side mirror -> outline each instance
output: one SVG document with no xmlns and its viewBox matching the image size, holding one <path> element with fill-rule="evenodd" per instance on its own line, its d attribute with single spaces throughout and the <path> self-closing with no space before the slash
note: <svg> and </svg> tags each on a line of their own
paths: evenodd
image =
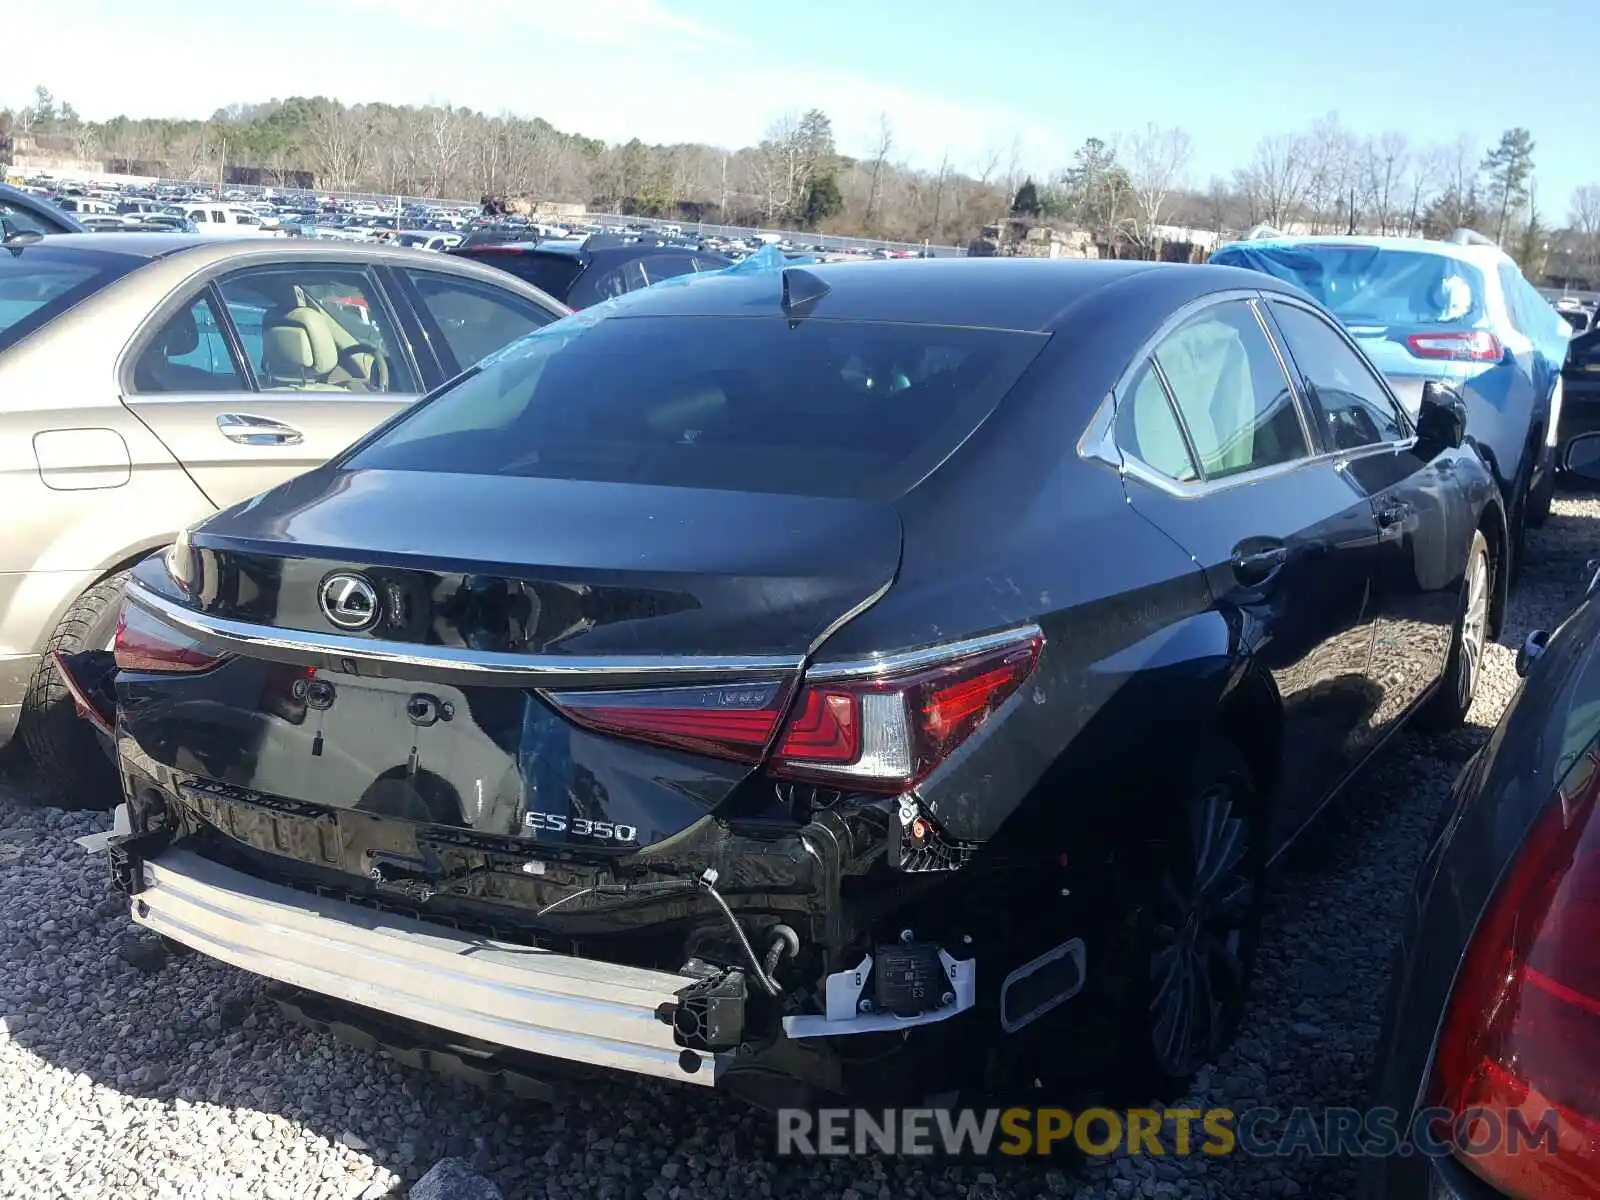
<svg viewBox="0 0 1600 1200">
<path fill-rule="evenodd" d="M 1431 380 L 1424 384 L 1417 419 L 1419 448 L 1429 457 L 1445 449 L 1459 448 L 1464 442 L 1467 422 L 1467 411 L 1464 399 L 1456 389 L 1443 381 Z"/>
<path fill-rule="evenodd" d="M 1568 444 L 1562 465 L 1567 473 L 1588 484 L 1600 485 L 1600 432 L 1589 432 L 1574 437 Z"/>
</svg>

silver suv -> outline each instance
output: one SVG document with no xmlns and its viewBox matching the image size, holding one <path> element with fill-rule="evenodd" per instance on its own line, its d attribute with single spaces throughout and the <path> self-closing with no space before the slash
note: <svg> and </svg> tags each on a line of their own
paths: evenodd
<svg viewBox="0 0 1600 1200">
<path fill-rule="evenodd" d="M 115 776 L 54 667 L 52 652 L 106 647 L 114 638 L 125 570 L 188 525 L 319 464 L 423 394 L 511 341 L 566 314 L 566 307 L 507 273 L 436 253 L 301 239 L 202 240 L 186 234 L 39 235 L 8 238 L 0 252 L 0 513 L 0 747 L 20 733 L 55 801 L 67 807 L 109 807 L 116 800 Z"/>
</svg>

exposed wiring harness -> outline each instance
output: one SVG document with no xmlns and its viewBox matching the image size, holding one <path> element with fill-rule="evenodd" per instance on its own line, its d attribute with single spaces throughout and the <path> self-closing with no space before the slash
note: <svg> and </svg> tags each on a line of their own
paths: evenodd
<svg viewBox="0 0 1600 1200">
<path fill-rule="evenodd" d="M 723 913 L 749 964 L 752 975 L 767 993 L 776 998 L 782 995 L 783 989 L 772 976 L 787 951 L 790 956 L 798 955 L 799 936 L 785 924 L 774 927 L 774 939 L 764 962 L 757 954 L 736 916 L 715 885 L 719 875 L 715 869 L 707 867 L 695 880 L 662 880 L 636 884 L 620 883 L 602 883 L 580 889 L 540 908 L 534 915 L 535 920 L 574 901 L 592 895 L 623 896 L 647 890 L 672 890 L 680 888 L 695 888 L 705 891 Z"/>
</svg>

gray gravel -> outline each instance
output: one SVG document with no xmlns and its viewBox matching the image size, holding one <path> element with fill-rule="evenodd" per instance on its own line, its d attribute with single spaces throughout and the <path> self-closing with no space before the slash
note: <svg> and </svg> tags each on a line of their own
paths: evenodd
<svg viewBox="0 0 1600 1200">
<path fill-rule="evenodd" d="M 404 1194 L 440 1159 L 458 1159 L 435 1180 L 466 1167 L 490 1179 L 506 1198 L 628 1197 L 633 1200 L 823 1196 L 876 1200 L 905 1196 L 1253 1197 L 1350 1195 L 1351 1166 L 1338 1160 L 1157 1159 L 1092 1161 L 1077 1167 L 955 1166 L 892 1160 L 778 1161 L 767 1155 L 768 1122 L 739 1105 L 693 1091 L 620 1078 L 593 1088 L 564 1110 L 523 1103 L 410 1071 L 283 1021 L 251 977 L 194 955 L 169 960 L 152 973 L 146 947 L 109 891 L 104 862 L 86 857 L 72 839 L 106 826 L 105 816 L 21 807 L 0 783 L 0 1196 L 204 1200 L 238 1197 L 355 1199 Z M 1199 1077 L 1187 1104 L 1195 1108 L 1361 1104 L 1399 912 L 1449 782 L 1491 727 L 1516 686 L 1512 652 L 1527 630 L 1559 621 L 1581 588 L 1584 560 L 1600 554 L 1600 499 L 1560 498 L 1548 528 L 1532 535 L 1529 571 L 1500 644 L 1490 648 L 1482 690 L 1467 728 L 1442 738 L 1402 735 L 1282 874 L 1272 893 L 1253 1003 L 1237 1046 Z"/>
</svg>

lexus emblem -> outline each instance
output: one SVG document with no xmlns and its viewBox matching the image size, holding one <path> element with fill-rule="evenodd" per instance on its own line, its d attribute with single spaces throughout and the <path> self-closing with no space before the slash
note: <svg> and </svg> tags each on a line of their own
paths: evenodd
<svg viewBox="0 0 1600 1200">
<path fill-rule="evenodd" d="M 319 592 L 320 607 L 329 621 L 341 629 L 354 632 L 364 631 L 376 624 L 380 614 L 378 594 L 374 585 L 362 576 L 349 573 L 334 573 L 324 579 Z"/>
</svg>

